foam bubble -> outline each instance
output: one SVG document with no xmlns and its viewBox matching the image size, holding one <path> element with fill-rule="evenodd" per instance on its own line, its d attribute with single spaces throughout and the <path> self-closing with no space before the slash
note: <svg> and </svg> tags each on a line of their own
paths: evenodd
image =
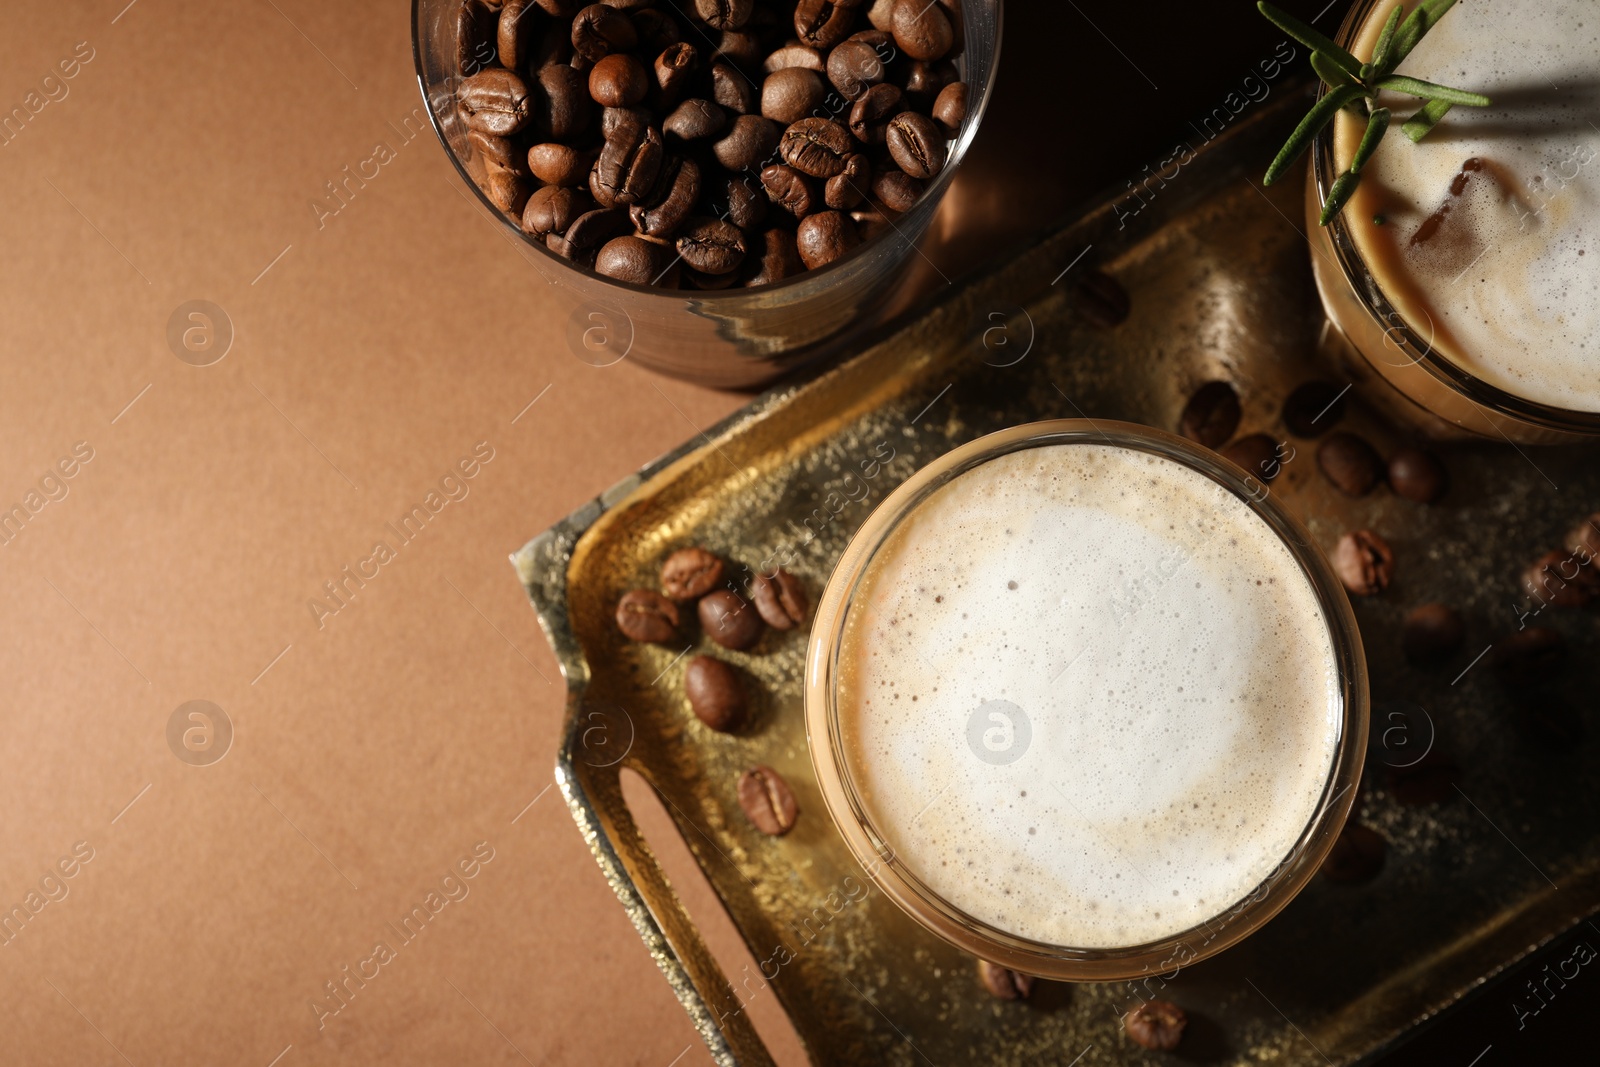
<svg viewBox="0 0 1600 1067">
<path fill-rule="evenodd" d="M 1280 540 L 1246 505 L 1205 477 L 1165 458 L 1107 446 L 1080 444 L 1034 448 L 996 458 L 950 482 L 924 501 L 879 550 L 852 601 L 839 652 L 838 709 L 848 768 L 871 818 L 912 872 L 957 908 L 1000 929 L 1049 944 L 1090 948 L 1134 945 L 1170 936 L 1218 916 L 1255 889 L 1287 856 L 1318 805 L 1340 732 L 1340 700 L 1335 656 L 1314 591 Z M 1017 708 L 1027 723 L 1007 722 Z"/>
</svg>

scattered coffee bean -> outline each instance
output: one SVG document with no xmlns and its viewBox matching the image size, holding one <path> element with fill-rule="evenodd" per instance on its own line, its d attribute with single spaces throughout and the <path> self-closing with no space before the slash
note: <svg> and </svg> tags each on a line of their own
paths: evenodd
<svg viewBox="0 0 1600 1067">
<path fill-rule="evenodd" d="M 507 136 L 520 132 L 531 121 L 531 98 L 527 85 L 514 72 L 500 68 L 489 68 L 481 71 L 464 80 L 456 91 L 468 128 L 498 136 Z"/>
<path fill-rule="evenodd" d="M 691 268 L 704 274 L 725 275 L 735 270 L 743 260 L 746 253 L 745 240 L 742 231 L 731 223 L 720 219 L 704 218 L 687 220 L 675 244 L 684 262 Z"/>
<path fill-rule="evenodd" d="M 1236 431 L 1241 415 L 1239 399 L 1231 384 L 1221 381 L 1213 381 L 1202 386 L 1191 396 L 1180 417 L 1179 430 L 1181 435 L 1208 448 L 1216 449 L 1228 441 Z"/>
<path fill-rule="evenodd" d="M 883 82 L 886 75 L 886 68 L 877 51 L 865 41 L 850 39 L 841 43 L 830 51 L 827 61 L 827 75 L 831 83 L 846 100 L 855 101 L 870 88 Z"/>
<path fill-rule="evenodd" d="M 1263 482 L 1270 482 L 1281 472 L 1281 463 L 1278 457 L 1278 443 L 1265 434 L 1252 434 L 1237 439 L 1220 450 L 1222 456 L 1241 467 L 1251 476 Z"/>
<path fill-rule="evenodd" d="M 854 222 L 841 212 L 829 210 L 811 214 L 801 221 L 796 234 L 796 242 L 800 258 L 807 268 L 814 270 L 836 261 L 850 252 L 860 241 Z"/>
<path fill-rule="evenodd" d="M 818 178 L 829 178 L 844 170 L 846 160 L 853 152 L 850 135 L 843 127 L 828 119 L 813 117 L 803 119 L 790 125 L 782 134 L 778 146 L 784 162 L 807 175 Z"/>
<path fill-rule="evenodd" d="M 942 89 L 936 98 L 932 111 L 932 117 L 947 137 L 952 139 L 958 135 L 965 120 L 967 108 L 967 85 L 962 82 L 953 82 Z"/>
<path fill-rule="evenodd" d="M 1465 637 L 1465 622 L 1460 612 L 1446 605 L 1431 602 L 1415 608 L 1406 615 L 1402 627 L 1402 648 L 1407 659 L 1422 664 L 1435 663 L 1448 659 L 1461 647 Z"/>
<path fill-rule="evenodd" d="M 491 165 L 488 169 L 487 179 L 484 188 L 486 194 L 499 210 L 520 217 L 529 198 L 529 188 L 522 178 L 509 169 Z"/>
<path fill-rule="evenodd" d="M 801 44 L 826 51 L 830 50 L 849 36 L 855 12 L 855 4 L 830 0 L 800 0 L 794 12 L 794 29 Z"/>
<path fill-rule="evenodd" d="M 727 589 L 720 589 L 707 594 L 699 600 L 697 612 L 702 628 L 709 637 L 724 647 L 736 650 L 747 650 L 758 642 L 764 630 L 764 623 L 758 611 L 736 593 Z"/>
<path fill-rule="evenodd" d="M 615 238 L 605 244 L 598 253 L 595 265 L 596 272 L 604 276 L 632 284 L 645 285 L 653 281 L 658 271 L 656 263 L 655 247 L 643 238 L 629 235 Z"/>
<path fill-rule="evenodd" d="M 560 234 L 565 232 L 579 215 L 593 209 L 593 203 L 587 195 L 577 190 L 552 186 L 536 190 L 531 196 L 524 211 L 522 228 L 532 236 L 541 238 L 552 233 Z"/>
<path fill-rule="evenodd" d="M 786 127 L 808 116 L 821 105 L 826 94 L 822 78 L 817 72 L 801 67 L 787 67 L 769 74 L 762 84 L 760 111 L 763 116 Z"/>
<path fill-rule="evenodd" d="M 925 184 L 895 168 L 875 172 L 872 181 L 872 195 L 883 209 L 897 214 L 909 210 L 921 196 Z"/>
<path fill-rule="evenodd" d="M 727 115 L 720 106 L 709 100 L 698 98 L 692 98 L 684 101 L 670 114 L 663 124 L 664 133 L 682 140 L 691 141 L 719 136 L 727 126 Z"/>
<path fill-rule="evenodd" d="M 987 991 L 998 1000 L 1017 1000 L 1026 999 L 1031 992 L 1035 979 L 1031 976 L 1023 974 L 980 959 L 978 965 L 980 980 Z"/>
<path fill-rule="evenodd" d="M 804 218 L 816 208 L 816 198 L 810 179 L 794 168 L 784 164 L 777 164 L 763 169 L 761 173 L 761 183 L 769 200 L 798 218 Z"/>
<path fill-rule="evenodd" d="M 1521 576 L 1522 591 L 1541 605 L 1559 608 L 1581 607 L 1592 599 L 1596 591 L 1596 577 L 1594 565 L 1581 565 L 1579 559 L 1565 552 L 1553 550 L 1542 555 L 1528 566 Z"/>
<path fill-rule="evenodd" d="M 663 141 L 657 131 L 629 112 L 618 111 L 616 124 L 608 135 L 589 177 L 590 193 L 602 207 L 636 204 L 652 190 L 664 157 Z"/>
<path fill-rule="evenodd" d="M 654 79 L 661 92 L 659 100 L 663 106 L 679 101 L 688 89 L 699 66 L 699 56 L 694 46 L 686 42 L 678 42 L 667 47 L 657 56 L 653 64 Z"/>
<path fill-rule="evenodd" d="M 935 176 L 944 166 L 947 148 L 946 139 L 932 119 L 916 111 L 903 111 L 889 121 L 885 134 L 885 142 L 895 163 L 912 178 L 926 179 Z"/>
<path fill-rule="evenodd" d="M 1447 477 L 1443 465 L 1431 454 L 1415 447 L 1406 447 L 1398 450 L 1391 456 L 1388 466 L 1388 476 L 1389 484 L 1396 494 L 1404 498 L 1421 503 L 1433 503 L 1442 497 L 1447 487 Z"/>
<path fill-rule="evenodd" d="M 763 71 L 770 74 L 779 70 L 797 67 L 814 71 L 820 74 L 825 72 L 825 55 L 819 50 L 792 40 L 768 55 L 763 64 Z"/>
<path fill-rule="evenodd" d="M 890 13 L 890 30 L 898 47 L 914 59 L 927 61 L 941 58 L 949 52 L 955 40 L 954 30 L 946 12 L 931 0 L 900 0 Z"/>
<path fill-rule="evenodd" d="M 497 32 L 498 56 L 501 66 L 509 70 L 516 71 L 523 69 L 542 32 L 537 5 L 530 0 L 505 0 L 498 19 Z"/>
<path fill-rule="evenodd" d="M 1369 530 L 1359 530 L 1344 534 L 1338 543 L 1333 554 L 1333 567 L 1347 590 L 1354 595 L 1367 596 L 1377 595 L 1389 586 L 1393 573 L 1393 552 L 1387 543 L 1377 534 Z"/>
<path fill-rule="evenodd" d="M 561 143 L 546 142 L 530 146 L 527 155 L 527 165 L 533 176 L 552 186 L 561 187 L 576 186 L 584 183 L 597 158 L 597 153 L 592 150 L 578 150 Z"/>
<path fill-rule="evenodd" d="M 778 142 L 778 126 L 770 120 L 758 115 L 744 114 L 737 117 L 725 135 L 713 144 L 713 151 L 718 161 L 730 171 L 741 171 L 755 167 L 771 155 Z"/>
<path fill-rule="evenodd" d="M 1286 427 L 1292 435 L 1304 438 L 1317 438 L 1331 429 L 1344 415 L 1346 387 L 1324 382 L 1309 382 L 1296 388 L 1286 399 L 1282 415 Z"/>
<path fill-rule="evenodd" d="M 743 26 L 749 21 L 754 9 L 753 0 L 694 0 L 694 9 L 697 16 L 708 25 L 717 30 L 736 29 Z"/>
<path fill-rule="evenodd" d="M 722 581 L 725 571 L 723 563 L 717 556 L 700 547 L 692 546 L 676 550 L 664 561 L 660 573 L 661 586 L 666 595 L 675 601 L 684 602 L 698 599 L 716 588 Z"/>
<path fill-rule="evenodd" d="M 733 65 L 726 62 L 715 62 L 711 70 L 712 99 L 721 106 L 737 115 L 750 115 L 758 112 L 758 98 L 756 89 L 751 80 Z"/>
<path fill-rule="evenodd" d="M 744 722 L 747 709 L 745 693 L 738 674 L 730 665 L 711 657 L 700 655 L 690 660 L 685 670 L 684 681 L 685 694 L 695 715 L 707 726 L 720 732 L 736 731 Z"/>
<path fill-rule="evenodd" d="M 1367 826 L 1351 822 L 1344 827 L 1321 866 L 1321 874 L 1329 881 L 1341 884 L 1354 884 L 1369 881 L 1378 874 L 1384 863 L 1387 847 L 1386 840 L 1381 834 Z"/>
<path fill-rule="evenodd" d="M 570 34 L 573 51 L 591 63 L 596 63 L 614 52 L 627 51 L 637 45 L 637 32 L 629 16 L 616 8 L 601 4 L 592 4 L 578 11 L 573 20 Z"/>
<path fill-rule="evenodd" d="M 803 585 L 798 578 L 780 567 L 773 575 L 757 574 L 752 584 L 752 597 L 758 611 L 767 624 L 780 631 L 786 631 L 804 623 L 809 607 L 809 601 Z"/>
<path fill-rule="evenodd" d="M 638 642 L 663 643 L 672 640 L 676 634 L 679 621 L 678 609 L 670 600 L 653 590 L 635 589 L 624 594 L 617 605 L 616 620 L 619 629 L 630 640 Z"/>
<path fill-rule="evenodd" d="M 1459 768 L 1452 758 L 1436 749 L 1431 749 L 1414 762 L 1389 768 L 1389 789 L 1395 800 L 1402 805 L 1417 806 L 1443 803 L 1455 796 L 1455 783 L 1459 777 Z"/>
<path fill-rule="evenodd" d="M 647 203 L 631 205 L 630 218 L 640 234 L 655 238 L 665 238 L 678 229 L 689 213 L 700 194 L 700 170 L 694 160 L 686 157 L 674 157 L 665 164 L 658 179 L 656 192 Z"/>
<path fill-rule="evenodd" d="M 1131 300 L 1125 288 L 1111 276 L 1101 271 L 1095 270 L 1086 275 L 1076 286 L 1077 307 L 1086 319 L 1096 326 L 1109 329 L 1119 325 L 1127 319 L 1131 310 Z"/>
<path fill-rule="evenodd" d="M 604 57 L 589 71 L 588 88 L 594 101 L 604 107 L 630 107 L 643 100 L 650 86 L 650 77 L 638 59 L 629 54 L 618 53 Z"/>
<path fill-rule="evenodd" d="M 571 257 L 586 259 L 595 254 L 611 239 L 626 234 L 631 227 L 627 212 L 619 208 L 593 210 L 579 216 L 565 232 L 564 240 Z"/>
<path fill-rule="evenodd" d="M 884 144 L 888 122 L 905 108 L 904 97 L 900 88 L 892 84 L 879 84 L 871 87 L 853 103 L 849 116 L 849 128 L 855 139 L 866 145 L 875 146 Z"/>
<path fill-rule="evenodd" d="M 1600 562 L 1589 562 L 1600 557 L 1600 512 L 1583 519 L 1570 530 L 1563 542 L 1565 548 L 1586 567 L 1600 567 Z"/>
<path fill-rule="evenodd" d="M 534 94 L 532 127 L 542 136 L 561 143 L 567 143 L 587 132 L 593 123 L 595 105 L 589 93 L 588 80 L 585 74 L 563 63 L 552 63 L 540 69 L 536 77 L 540 91 Z"/>
<path fill-rule="evenodd" d="M 1513 681 L 1526 681 L 1546 677 L 1561 665 L 1566 656 L 1566 644 L 1561 632 L 1549 627 L 1531 626 L 1505 637 L 1493 646 L 1491 662 L 1499 673 Z"/>
<path fill-rule="evenodd" d="M 1171 1002 L 1160 1000 L 1148 1000 L 1141 1003 L 1123 1016 L 1124 1029 L 1130 1039 L 1143 1048 L 1160 1051 L 1172 1051 L 1178 1047 L 1187 1024 L 1187 1017 L 1181 1008 Z"/>
<path fill-rule="evenodd" d="M 845 169 L 833 177 L 826 180 L 824 187 L 824 201 L 827 207 L 837 210 L 848 210 L 857 206 L 864 200 L 871 180 L 871 164 L 865 155 L 857 153 L 847 158 Z"/>
<path fill-rule="evenodd" d="M 758 766 L 745 772 L 738 781 L 737 790 L 740 805 L 750 820 L 761 832 L 773 836 L 781 836 L 790 831 L 796 823 L 798 812 L 796 800 L 788 784 L 778 772 L 768 766 Z"/>
<path fill-rule="evenodd" d="M 1380 458 L 1371 445 L 1357 435 L 1341 431 L 1329 437 L 1317 448 L 1317 460 L 1319 467 L 1334 486 L 1347 496 L 1358 497 L 1367 495 L 1377 485 L 1382 467 Z"/>
</svg>

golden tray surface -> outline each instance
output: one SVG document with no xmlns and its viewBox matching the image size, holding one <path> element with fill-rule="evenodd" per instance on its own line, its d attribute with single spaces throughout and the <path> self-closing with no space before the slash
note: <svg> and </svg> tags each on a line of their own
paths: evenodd
<svg viewBox="0 0 1600 1067">
<path fill-rule="evenodd" d="M 1520 451 L 1491 444 L 1435 446 L 1453 486 L 1440 504 L 1414 505 L 1381 488 L 1363 500 L 1341 498 L 1315 468 L 1315 442 L 1289 437 L 1278 414 L 1290 388 L 1328 373 L 1313 358 L 1323 321 L 1311 282 L 1298 181 L 1262 190 L 1257 177 L 1304 102 L 1290 92 L 1200 151 L 1128 226 L 1109 200 L 999 267 L 880 332 L 858 354 L 811 381 L 776 387 L 705 435 L 638 472 L 512 556 L 568 682 L 567 713 L 556 778 L 591 851 L 720 1065 L 772 1061 L 628 813 L 618 776 L 626 766 L 653 786 L 755 958 L 776 972 L 772 987 L 816 1064 L 1100 1063 L 1347 1064 L 1365 1059 L 1600 906 L 1600 782 L 1588 744 L 1545 744 L 1522 727 L 1530 699 L 1588 707 L 1578 683 L 1600 648 L 1593 615 L 1547 610 L 1535 620 L 1565 632 L 1572 665 L 1534 692 L 1501 686 L 1479 652 L 1520 624 L 1519 570 L 1600 503 L 1600 467 L 1591 448 Z M 801 702 L 806 632 L 768 633 L 752 653 L 717 652 L 746 673 L 755 704 L 752 724 L 736 736 L 715 734 L 694 718 L 682 696 L 680 649 L 626 643 L 611 620 L 617 596 L 632 586 L 655 587 L 660 560 L 681 544 L 702 544 L 739 567 L 786 565 L 817 599 L 843 546 L 879 499 L 928 461 L 977 436 L 1026 421 L 1086 415 L 1173 428 L 1190 392 L 1211 378 L 1235 382 L 1245 410 L 1239 433 L 1267 432 L 1295 450 L 1273 486 L 1327 552 L 1346 529 L 1374 528 L 1396 549 L 1396 578 L 1387 593 L 1355 603 L 1372 675 L 1374 743 L 1356 815 L 1389 838 L 1386 866 L 1373 882 L 1352 888 L 1316 879 L 1282 914 L 1238 947 L 1147 987 L 1184 1006 L 1192 1022 L 1177 1054 L 1145 1053 L 1121 1034 L 1119 1014 L 1148 994 L 1138 983 L 1040 985 L 1028 1002 L 996 1002 L 979 985 L 972 960 L 915 926 L 864 877 L 826 815 L 808 760 Z M 1444 668 L 1415 669 L 1399 653 L 1400 619 L 1411 606 L 1437 599 L 1467 614 L 1468 643 Z M 763 837 L 737 807 L 736 777 L 758 762 L 776 767 L 796 789 L 801 820 L 785 838 Z M 1386 775 L 1432 745 L 1461 766 L 1443 803 L 1402 806 Z M 1091 268 L 1114 275 L 1131 295 L 1132 317 L 1110 330 L 1086 321 L 1073 290 Z M 1409 439 L 1355 403 L 1342 421 L 1386 453 Z"/>
</svg>

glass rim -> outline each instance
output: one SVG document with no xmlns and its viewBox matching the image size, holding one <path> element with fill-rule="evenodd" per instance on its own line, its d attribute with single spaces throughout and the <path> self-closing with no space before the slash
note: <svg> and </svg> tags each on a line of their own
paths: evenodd
<svg viewBox="0 0 1600 1067">
<path fill-rule="evenodd" d="M 1039 977 L 1076 981 L 1127 980 L 1190 965 L 1232 946 L 1272 918 L 1296 896 L 1320 866 L 1343 827 L 1354 800 L 1367 746 L 1369 697 L 1365 659 L 1356 621 L 1339 579 L 1302 524 L 1258 481 L 1215 453 L 1175 435 L 1144 426 L 1114 421 L 1067 419 L 1025 424 L 979 438 L 929 463 L 884 499 L 860 527 L 842 554 L 816 608 L 803 688 L 807 743 L 820 790 L 833 822 L 869 878 L 915 921 L 949 943 L 984 960 Z M 907 516 L 940 487 L 992 459 L 1031 448 L 1075 444 L 1099 444 L 1153 454 L 1200 473 L 1246 503 L 1279 537 L 1305 576 L 1320 607 L 1338 671 L 1339 727 L 1335 748 L 1314 813 L 1277 867 L 1249 892 L 1200 924 L 1152 942 L 1107 948 L 1062 946 L 1025 938 L 974 918 L 930 889 L 900 858 L 870 817 L 853 780 L 840 733 L 836 701 L 837 659 L 852 599 L 878 551 Z"/>
<path fill-rule="evenodd" d="M 1586 435 L 1600 435 L 1600 411 L 1589 412 L 1543 404 L 1507 392 L 1466 371 L 1443 354 L 1429 341 L 1424 341 L 1383 290 L 1356 246 L 1343 210 L 1326 227 L 1339 269 L 1359 304 L 1412 365 L 1420 367 L 1428 376 L 1464 399 L 1491 413 L 1502 414 L 1546 429 Z M 1336 175 L 1333 122 L 1317 134 L 1312 145 L 1311 172 L 1319 203 L 1325 203 Z M 1382 0 L 1355 0 L 1335 38 L 1337 44 L 1347 49 Z M 1330 90 L 1319 80 L 1317 95 L 1319 101 Z"/>
<path fill-rule="evenodd" d="M 824 278 L 900 235 L 894 219 L 888 219 L 889 226 L 855 248 L 849 254 L 821 267 L 757 286 L 732 285 L 720 290 L 676 290 L 610 278 L 559 256 L 511 222 L 506 213 L 493 204 L 449 142 L 430 93 L 423 54 L 422 16 L 431 0 L 412 0 L 411 41 L 415 76 L 431 126 L 440 145 L 461 180 L 498 225 L 504 228 L 519 244 L 548 259 L 556 267 L 631 294 L 692 300 L 698 304 L 713 304 L 734 298 L 771 293 L 802 282 Z M 993 0 L 994 30 L 988 74 L 975 100 L 971 101 L 962 130 L 950 144 L 945 165 L 926 187 L 906 216 L 925 200 L 942 198 L 951 183 L 980 126 L 993 91 L 1003 43 L 1004 0 Z M 963 4 L 964 40 L 970 40 L 972 19 Z"/>
</svg>

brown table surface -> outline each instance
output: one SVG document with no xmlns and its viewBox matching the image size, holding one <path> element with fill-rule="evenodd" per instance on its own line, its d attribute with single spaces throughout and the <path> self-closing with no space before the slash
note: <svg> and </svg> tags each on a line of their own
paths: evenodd
<svg viewBox="0 0 1600 1067">
<path fill-rule="evenodd" d="M 588 855 L 551 780 L 564 690 L 506 554 L 620 477 L 735 409 L 746 398 L 663 380 L 628 364 L 594 369 L 566 351 L 562 321 L 535 276 L 462 193 L 418 105 L 405 3 L 319 4 L 303 0 L 91 0 L 10 7 L 3 17 L 0 160 L 4 375 L 0 396 L 0 510 L 23 509 L 0 539 L 5 729 L 0 745 L 0 994 L 8 1020 L 0 1062 L 36 1064 L 703 1064 L 710 1060 Z M 998 97 L 928 254 L 952 277 L 1101 190 L 1119 186 L 1239 81 L 1277 38 L 1242 0 L 1235 5 L 1012 3 Z M 661 814 L 640 816 L 732 972 L 742 950 Z M 190 700 L 212 701 L 233 725 L 226 757 L 202 767 L 175 758 L 168 722 Z M 183 304 L 205 300 L 233 332 L 225 357 L 204 367 L 175 358 L 168 323 Z M 770 996 L 751 1008 L 784 1063 L 803 1058 Z M 424 530 L 404 542 L 389 527 L 418 504 L 431 511 Z M 335 202 L 327 187 L 377 158 L 377 173 Z M 394 555 L 372 571 L 376 541 Z"/>
</svg>

